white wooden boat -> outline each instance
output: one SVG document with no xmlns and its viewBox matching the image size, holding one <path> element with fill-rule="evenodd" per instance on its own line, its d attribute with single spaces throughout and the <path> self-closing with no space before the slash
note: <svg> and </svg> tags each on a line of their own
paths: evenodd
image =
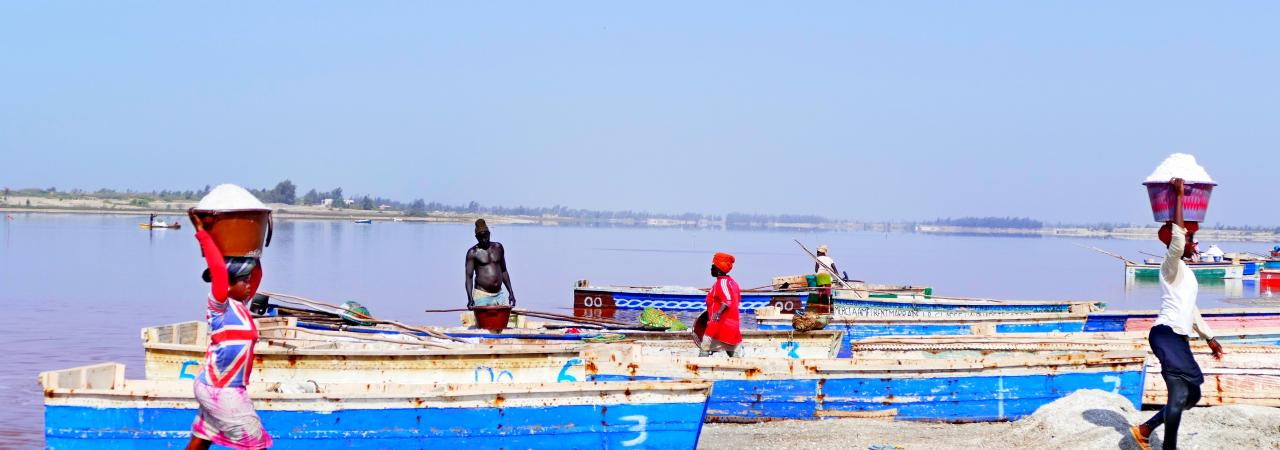
<svg viewBox="0 0 1280 450">
<path fill-rule="evenodd" d="M 373 382 L 550 382 L 583 380 L 584 374 L 579 353 L 585 343 L 580 340 L 539 339 L 563 336 L 563 332 L 544 332 L 493 338 L 483 330 L 454 330 L 449 332 L 470 342 L 439 347 L 445 343 L 392 332 L 388 328 L 354 327 L 364 332 L 342 332 L 304 328 L 293 318 L 258 319 L 261 339 L 255 349 L 253 382 L 273 382 L 285 380 L 312 380 L 324 382 L 352 382 L 361 380 Z M 144 328 L 142 332 L 146 374 L 149 379 L 193 378 L 200 372 L 208 340 L 208 325 L 201 320 Z M 745 330 L 742 354 L 778 358 L 809 358 L 834 357 L 843 342 L 839 331 L 801 332 Z M 637 344 L 649 355 L 696 355 L 698 351 L 690 332 L 678 333 L 633 333 L 624 335 L 619 345 Z"/>
</svg>

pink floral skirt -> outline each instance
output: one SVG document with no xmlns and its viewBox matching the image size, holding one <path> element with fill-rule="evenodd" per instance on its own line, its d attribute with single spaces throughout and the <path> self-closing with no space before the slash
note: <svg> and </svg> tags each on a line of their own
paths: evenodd
<svg viewBox="0 0 1280 450">
<path fill-rule="evenodd" d="M 211 441 L 216 444 L 237 449 L 258 449 L 267 448 L 272 445 L 272 440 L 265 430 L 244 387 L 226 388 L 216 388 L 196 380 L 194 384 L 194 393 L 199 406 L 198 414 L 192 425 L 192 436 Z"/>
</svg>

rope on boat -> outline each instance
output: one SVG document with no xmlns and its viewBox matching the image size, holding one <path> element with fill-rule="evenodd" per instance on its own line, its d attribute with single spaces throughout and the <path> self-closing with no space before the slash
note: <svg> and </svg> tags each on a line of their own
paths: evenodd
<svg viewBox="0 0 1280 450">
<path fill-rule="evenodd" d="M 264 292 L 262 293 L 276 299 L 289 299 L 287 300 L 278 300 L 286 303 L 297 304 L 310 307 L 316 309 L 328 308 L 334 310 L 344 311 L 360 319 L 377 324 L 384 324 L 393 326 L 408 331 L 416 333 L 422 333 L 435 338 L 449 341 L 460 342 L 464 342 L 460 339 L 456 338 L 447 335 L 437 329 L 431 328 L 410 326 L 396 321 L 381 319 L 346 308 L 309 299 L 303 297 L 286 294 L 271 292 Z"/>
</svg>

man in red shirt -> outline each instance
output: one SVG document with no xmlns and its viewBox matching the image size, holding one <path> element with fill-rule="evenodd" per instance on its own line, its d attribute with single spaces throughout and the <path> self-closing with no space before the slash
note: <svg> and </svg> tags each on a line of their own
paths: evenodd
<svg viewBox="0 0 1280 450">
<path fill-rule="evenodd" d="M 731 358 L 742 340 L 739 319 L 740 289 L 738 283 L 727 274 L 732 270 L 735 258 L 727 253 L 715 253 L 710 274 L 717 279 L 706 297 L 708 321 L 700 346 L 700 356 L 708 356 L 717 351 L 725 351 Z"/>
</svg>

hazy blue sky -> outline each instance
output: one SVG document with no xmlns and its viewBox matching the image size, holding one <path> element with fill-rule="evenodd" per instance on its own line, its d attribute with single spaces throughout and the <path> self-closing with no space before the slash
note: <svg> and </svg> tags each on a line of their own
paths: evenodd
<svg viewBox="0 0 1280 450">
<path fill-rule="evenodd" d="M 1209 222 L 1280 225 L 1280 208 L 1275 207 L 1280 124 L 1280 2 L 940 2 L 936 3 L 558 2 L 264 2 L 244 3 L 0 2 L 0 184 L 17 187 L 184 189 L 227 181 L 262 187 L 288 177 L 300 186 L 443 201 L 665 211 L 815 213 L 841 218 L 912 219 L 968 215 L 1019 215 L 1054 221 L 1150 221 L 1140 181 L 1170 152 L 1193 152 L 1219 182 Z"/>
</svg>

